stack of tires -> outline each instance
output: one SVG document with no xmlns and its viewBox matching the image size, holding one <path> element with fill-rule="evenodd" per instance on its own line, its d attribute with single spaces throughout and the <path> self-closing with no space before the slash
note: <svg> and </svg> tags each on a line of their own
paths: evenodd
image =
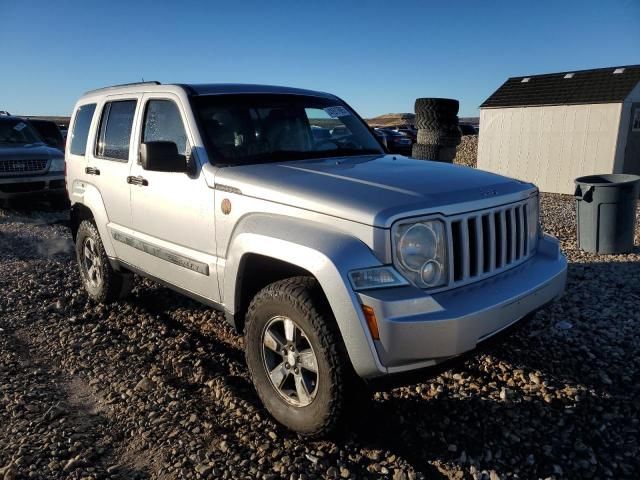
<svg viewBox="0 0 640 480">
<path fill-rule="evenodd" d="M 455 156 L 457 146 L 461 140 L 461 135 L 458 125 L 458 116 L 459 102 L 453 99 L 435 98 L 419 98 L 415 100 L 416 128 L 418 129 L 417 142 L 413 145 L 412 156 L 417 159 L 432 160 L 452 163 Z"/>
</svg>

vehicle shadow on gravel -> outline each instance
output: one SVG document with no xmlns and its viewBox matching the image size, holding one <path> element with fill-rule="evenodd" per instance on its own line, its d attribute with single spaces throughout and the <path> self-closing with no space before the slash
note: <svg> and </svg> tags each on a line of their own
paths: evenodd
<svg viewBox="0 0 640 480">
<path fill-rule="evenodd" d="M 69 210 L 70 204 L 68 200 L 64 197 L 60 196 L 60 197 L 51 198 L 45 197 L 29 197 L 7 200 L 0 200 L 0 209 L 14 212 L 18 214 L 27 215 L 33 212 L 52 213 L 64 212 Z"/>
<path fill-rule="evenodd" d="M 416 470 L 428 472 L 433 462 L 444 462 L 464 467 L 473 464 L 480 470 L 517 471 L 526 478 L 549 477 L 586 478 L 608 476 L 630 479 L 639 470 L 637 418 L 640 412 L 640 345 L 637 341 L 637 331 L 640 325 L 637 309 L 640 304 L 640 262 L 620 261 L 603 257 L 603 262 L 571 263 L 569 267 L 567 293 L 505 338 L 481 348 L 477 354 L 436 377 L 425 376 L 421 381 L 392 391 L 378 399 L 354 433 L 355 440 L 368 448 L 386 449 L 406 459 Z M 433 382 L 442 387 L 441 391 L 432 391 Z"/>
</svg>

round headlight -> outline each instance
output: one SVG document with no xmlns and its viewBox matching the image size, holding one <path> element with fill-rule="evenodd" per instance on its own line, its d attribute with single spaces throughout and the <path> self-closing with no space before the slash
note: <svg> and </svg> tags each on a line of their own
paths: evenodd
<svg viewBox="0 0 640 480">
<path fill-rule="evenodd" d="M 420 272 L 426 261 L 434 258 L 438 239 L 430 225 L 422 224 L 415 224 L 407 230 L 400 240 L 399 247 L 400 259 L 407 269 L 416 272 Z"/>
<path fill-rule="evenodd" d="M 443 286 L 448 281 L 445 223 L 439 220 L 428 220 L 411 224 L 405 224 L 398 227 L 395 233 L 396 242 L 395 249 L 395 260 L 398 270 L 409 280 L 422 289 Z"/>
</svg>

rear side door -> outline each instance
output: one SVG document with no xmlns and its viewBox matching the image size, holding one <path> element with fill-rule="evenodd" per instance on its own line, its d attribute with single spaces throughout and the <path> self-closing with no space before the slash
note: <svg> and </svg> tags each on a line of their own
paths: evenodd
<svg viewBox="0 0 640 480">
<path fill-rule="evenodd" d="M 88 155 L 88 159 L 85 178 L 96 186 L 100 193 L 108 219 L 107 227 L 110 235 L 115 231 L 131 228 L 131 212 L 130 185 L 127 180 L 132 159 L 136 158 L 136 150 L 133 146 L 133 138 L 132 133 L 138 111 L 141 95 L 126 95 L 110 96 L 99 106 L 100 112 L 94 143 Z M 112 242 L 118 258 L 127 261 L 135 257 L 135 252 L 122 243 Z"/>
<path fill-rule="evenodd" d="M 142 252 L 136 265 L 148 274 L 215 302 L 219 302 L 219 294 L 216 268 L 214 218 L 214 190 L 209 188 L 196 158 L 191 156 L 190 161 L 194 163 L 194 169 L 191 173 L 144 170 L 140 163 L 139 159 L 133 163 L 130 175 L 135 181 L 131 188 L 133 229 L 135 229 L 137 246 Z M 141 142 L 167 141 L 175 143 L 179 154 L 190 156 L 194 138 L 188 127 L 184 107 L 177 96 L 169 94 L 144 94 L 142 102 L 136 149 L 139 153 Z"/>
</svg>

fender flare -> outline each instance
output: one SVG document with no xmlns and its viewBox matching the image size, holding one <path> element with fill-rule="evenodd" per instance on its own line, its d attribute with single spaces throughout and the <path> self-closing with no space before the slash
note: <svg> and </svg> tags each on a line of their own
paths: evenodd
<svg viewBox="0 0 640 480">
<path fill-rule="evenodd" d="M 107 256 L 111 258 L 116 258 L 116 254 L 113 245 L 111 237 L 107 228 L 109 220 L 102 197 L 98 189 L 93 184 L 84 183 L 84 185 L 74 185 L 71 197 L 73 202 L 72 206 L 77 203 L 81 204 L 88 208 L 91 212 L 100 235 Z"/>
<path fill-rule="evenodd" d="M 228 246 L 222 285 L 223 302 L 229 312 L 235 313 L 237 308 L 237 278 L 245 256 L 249 254 L 257 254 L 290 263 L 309 271 L 319 282 L 329 302 L 354 369 L 360 376 L 367 377 L 379 375 L 387 371 L 379 359 L 356 294 L 351 288 L 348 274 L 351 270 L 382 265 L 365 243 L 347 233 L 311 221 L 271 214 L 251 214 L 241 219 L 235 228 Z"/>
</svg>

